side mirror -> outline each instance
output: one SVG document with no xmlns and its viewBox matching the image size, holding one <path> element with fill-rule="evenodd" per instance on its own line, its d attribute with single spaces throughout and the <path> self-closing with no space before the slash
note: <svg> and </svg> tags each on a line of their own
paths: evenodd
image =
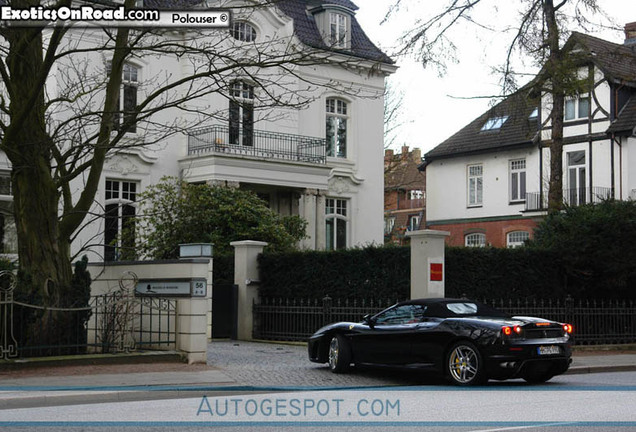
<svg viewBox="0 0 636 432">
<path fill-rule="evenodd" d="M 370 314 L 366 314 L 363 318 L 363 323 L 367 325 L 371 328 L 373 328 L 375 324 L 375 320 L 371 317 L 374 315 Z"/>
</svg>

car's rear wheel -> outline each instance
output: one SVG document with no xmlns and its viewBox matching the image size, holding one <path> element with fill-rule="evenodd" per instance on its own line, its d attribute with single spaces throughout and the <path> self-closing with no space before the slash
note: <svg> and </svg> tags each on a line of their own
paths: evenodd
<svg viewBox="0 0 636 432">
<path fill-rule="evenodd" d="M 345 372 L 350 368 L 351 360 L 351 348 L 348 342 L 344 336 L 338 334 L 333 337 L 330 342 L 328 354 L 328 361 L 331 371 L 335 373 L 341 373 Z"/>
<path fill-rule="evenodd" d="M 451 382 L 457 385 L 466 386 L 481 384 L 486 380 L 484 375 L 482 358 L 478 350 L 475 345 L 467 341 L 461 341 L 452 346 L 448 353 L 446 361 L 446 371 Z"/>
</svg>

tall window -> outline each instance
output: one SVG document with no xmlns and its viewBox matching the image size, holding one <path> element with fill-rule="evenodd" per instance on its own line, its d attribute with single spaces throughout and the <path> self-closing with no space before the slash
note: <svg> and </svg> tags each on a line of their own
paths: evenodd
<svg viewBox="0 0 636 432">
<path fill-rule="evenodd" d="M 121 113 L 123 113 L 123 123 L 127 123 L 134 118 L 134 112 L 137 106 L 137 95 L 138 91 L 140 70 L 135 66 L 127 63 L 123 65 L 122 76 L 122 86 L 120 90 L 120 95 L 118 101 L 118 111 L 113 116 L 113 125 L 114 129 L 119 129 L 122 125 L 122 118 Z M 127 132 L 136 133 L 136 127 L 134 123 L 127 128 Z M 111 63 L 107 65 L 107 71 L 110 75 L 112 68 Z"/>
<path fill-rule="evenodd" d="M 571 206 L 581 205 L 586 203 L 586 158 L 585 151 L 577 151 L 567 153 L 567 165 L 568 169 L 567 174 L 567 180 L 568 188 L 566 196 L 568 201 L 567 203 Z"/>
<path fill-rule="evenodd" d="M 468 165 L 468 182 L 467 186 L 468 190 L 468 206 L 481 206 L 483 201 L 483 167 L 480 163 L 479 165 Z"/>
<path fill-rule="evenodd" d="M 254 87 L 251 85 L 242 81 L 234 81 L 230 87 L 229 118 L 229 144 L 241 144 L 245 146 L 253 146 L 254 101 Z"/>
<path fill-rule="evenodd" d="M 396 218 L 392 216 L 388 217 L 385 217 L 384 222 L 384 233 L 385 235 L 389 235 L 393 230 L 395 225 Z"/>
<path fill-rule="evenodd" d="M 327 151 L 327 156 L 345 158 L 347 157 L 347 103 L 341 99 L 333 98 L 326 99 L 326 129 Z"/>
<path fill-rule="evenodd" d="M 519 159 L 517 160 L 511 160 L 509 165 L 510 171 L 510 202 L 521 202 L 525 201 L 526 191 L 526 159 Z"/>
<path fill-rule="evenodd" d="M 407 226 L 408 231 L 414 231 L 419 229 L 421 219 L 419 215 L 409 215 L 408 220 L 408 228 Z"/>
<path fill-rule="evenodd" d="M 330 27 L 329 31 L 330 37 L 330 46 L 337 48 L 346 48 L 346 40 L 347 20 L 347 16 L 340 13 L 335 13 L 333 12 L 329 14 L 329 21 Z"/>
<path fill-rule="evenodd" d="M 12 193 L 11 176 L 10 172 L 0 171 L 0 195 L 5 196 L 0 201 L 0 253 L 7 254 L 17 254 L 17 232 L 13 215 L 13 206 Z"/>
<path fill-rule="evenodd" d="M 507 234 L 507 248 L 514 248 L 519 247 L 524 245 L 529 238 L 529 233 L 525 231 L 514 231 Z"/>
<path fill-rule="evenodd" d="M 483 233 L 470 233 L 465 236 L 465 246 L 470 247 L 485 247 L 486 245 L 486 235 Z"/>
<path fill-rule="evenodd" d="M 111 180 L 106 180 L 105 197 L 105 219 L 104 242 L 104 261 L 110 261 L 135 259 L 134 242 L 135 218 L 136 210 L 135 206 L 137 189 L 137 185 L 135 182 Z"/>
<path fill-rule="evenodd" d="M 347 235 L 348 213 L 347 209 L 348 201 L 343 199 L 335 199 L 327 198 L 325 207 L 326 211 L 326 250 L 332 250 L 345 249 L 347 245 Z"/>
<path fill-rule="evenodd" d="M 574 120 L 578 118 L 588 118 L 591 112 L 590 109 L 590 99 L 589 95 L 580 95 L 574 98 L 569 98 L 565 100 L 564 111 L 564 120 Z"/>
<path fill-rule="evenodd" d="M 8 172 L 0 172 L 0 195 L 4 195 L 11 196 L 12 194 L 11 174 Z"/>
<path fill-rule="evenodd" d="M 233 24 L 230 32 L 233 38 L 245 42 L 252 42 L 256 40 L 256 31 L 254 27 L 247 23 L 242 21 L 238 21 Z"/>
</svg>

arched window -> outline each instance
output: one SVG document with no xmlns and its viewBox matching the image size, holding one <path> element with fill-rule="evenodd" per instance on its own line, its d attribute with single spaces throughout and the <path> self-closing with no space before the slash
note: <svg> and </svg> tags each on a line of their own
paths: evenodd
<svg viewBox="0 0 636 432">
<path fill-rule="evenodd" d="M 507 248 L 515 248 L 524 245 L 529 238 L 529 233 L 525 231 L 515 231 L 507 233 Z"/>
<path fill-rule="evenodd" d="M 348 201 L 344 199 L 339 199 L 327 198 L 325 203 L 326 231 L 326 250 L 333 250 L 344 249 L 347 247 L 348 215 Z"/>
<path fill-rule="evenodd" d="M 326 101 L 326 129 L 327 151 L 327 156 L 345 158 L 347 157 L 347 133 L 348 105 L 346 101 L 336 98 L 328 98 Z"/>
<path fill-rule="evenodd" d="M 236 21 L 233 25 L 230 31 L 232 37 L 240 41 L 247 42 L 252 42 L 256 40 L 257 34 L 256 29 L 248 23 L 241 21 Z"/>
<path fill-rule="evenodd" d="M 470 247 L 485 247 L 486 245 L 486 235 L 483 233 L 470 233 L 465 236 L 465 246 Z"/>
<path fill-rule="evenodd" d="M 137 182 L 106 179 L 105 188 L 104 260 L 109 261 L 128 260 L 135 259 L 135 241 L 134 236 L 135 226 Z"/>
</svg>

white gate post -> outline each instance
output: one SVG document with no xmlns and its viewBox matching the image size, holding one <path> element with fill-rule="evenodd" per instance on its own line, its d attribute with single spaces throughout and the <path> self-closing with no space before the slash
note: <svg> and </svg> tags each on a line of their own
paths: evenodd
<svg viewBox="0 0 636 432">
<path fill-rule="evenodd" d="M 411 231 L 406 234 L 410 238 L 411 256 L 411 299 L 420 298 L 426 298 L 445 297 L 445 238 L 451 234 L 445 231 L 427 230 Z"/>
</svg>

